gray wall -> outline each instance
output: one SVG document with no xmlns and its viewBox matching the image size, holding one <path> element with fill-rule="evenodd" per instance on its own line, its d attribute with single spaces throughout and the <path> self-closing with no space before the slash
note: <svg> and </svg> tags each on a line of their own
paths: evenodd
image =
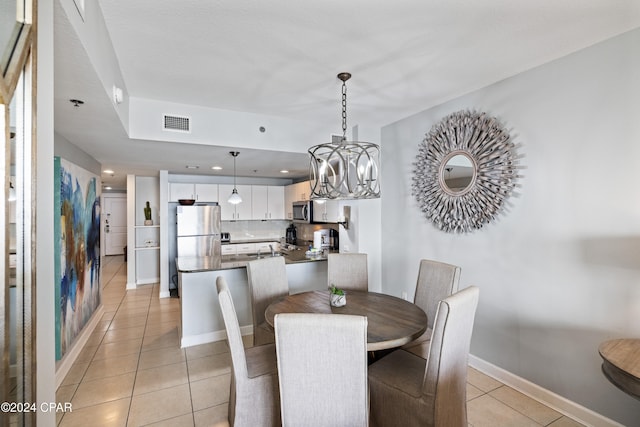
<svg viewBox="0 0 640 427">
<path fill-rule="evenodd" d="M 413 292 L 420 258 L 430 258 L 462 266 L 461 286 L 478 285 L 481 291 L 471 350 L 472 354 L 625 425 L 637 425 L 640 415 L 640 404 L 610 384 L 601 373 L 598 345 L 609 338 L 640 337 L 640 170 L 640 30 L 635 30 L 415 115 L 382 128 L 382 177 L 385 189 L 382 200 L 383 291 L 400 296 L 402 291 Z M 420 142 L 435 123 L 449 113 L 463 109 L 483 110 L 499 118 L 521 145 L 525 168 L 519 197 L 512 198 L 508 213 L 484 229 L 465 235 L 450 235 L 437 230 L 421 214 L 410 192 L 413 162 Z"/>
<path fill-rule="evenodd" d="M 101 176 L 101 164 L 88 154 L 70 142 L 66 138 L 56 133 L 54 135 L 54 155 L 62 158 L 95 174 L 99 177 Z M 97 191 L 101 190 L 100 183 Z"/>
</svg>

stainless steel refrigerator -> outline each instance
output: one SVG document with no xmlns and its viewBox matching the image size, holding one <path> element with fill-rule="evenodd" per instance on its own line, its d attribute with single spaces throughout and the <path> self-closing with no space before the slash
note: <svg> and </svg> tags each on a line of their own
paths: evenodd
<svg viewBox="0 0 640 427">
<path fill-rule="evenodd" d="M 183 206 L 181 205 L 177 206 L 177 220 L 176 224 L 177 246 L 177 257 L 212 257 L 217 258 L 218 267 L 221 260 L 221 215 L 220 206 L 216 204 L 211 204 L 207 205 Z"/>
</svg>

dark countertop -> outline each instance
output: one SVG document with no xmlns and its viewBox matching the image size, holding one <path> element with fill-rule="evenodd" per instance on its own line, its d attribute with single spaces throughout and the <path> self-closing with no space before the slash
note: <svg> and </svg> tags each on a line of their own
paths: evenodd
<svg viewBox="0 0 640 427">
<path fill-rule="evenodd" d="M 180 273 L 185 273 L 207 271 L 212 271 L 233 268 L 244 268 L 249 261 L 258 259 L 257 254 L 249 254 L 245 255 L 225 255 L 220 258 L 212 257 L 178 257 L 176 260 L 177 271 Z M 284 259 L 286 264 L 291 264 L 322 261 L 326 261 L 327 257 L 323 254 L 306 256 L 306 250 L 298 249 L 285 252 L 281 255 Z M 261 258 L 271 257 L 267 254 L 260 257 Z"/>
<path fill-rule="evenodd" d="M 232 240 L 226 241 L 222 241 L 221 244 L 224 245 L 234 244 L 255 243 L 280 242 L 282 238 L 278 237 L 272 238 L 271 239 L 267 238 L 252 238 L 246 237 L 248 238 L 235 238 Z"/>
</svg>

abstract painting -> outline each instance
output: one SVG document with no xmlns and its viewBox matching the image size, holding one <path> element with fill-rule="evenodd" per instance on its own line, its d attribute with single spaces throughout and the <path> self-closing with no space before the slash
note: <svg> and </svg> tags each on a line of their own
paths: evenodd
<svg viewBox="0 0 640 427">
<path fill-rule="evenodd" d="M 59 361 L 73 343 L 100 304 L 100 210 L 99 177 L 84 169 L 59 157 L 55 157 L 55 192 L 56 214 L 54 222 L 55 248 L 55 289 L 56 357 Z"/>
</svg>

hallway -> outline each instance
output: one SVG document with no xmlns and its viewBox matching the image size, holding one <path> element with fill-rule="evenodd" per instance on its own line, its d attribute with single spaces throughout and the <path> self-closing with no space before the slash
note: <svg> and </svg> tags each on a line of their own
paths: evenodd
<svg viewBox="0 0 640 427">
<path fill-rule="evenodd" d="M 126 290 L 126 264 L 121 256 L 104 257 L 102 301 L 105 311 L 99 324 L 61 385 L 57 391 L 57 401 L 73 403 L 73 412 L 58 415 L 58 426 L 140 426 L 144 425 L 205 426 L 226 426 L 227 406 L 230 377 L 230 357 L 226 341 L 183 349 L 179 348 L 178 328 L 180 308 L 177 298 L 158 299 L 159 285 L 144 285 L 135 290 Z"/>
</svg>

